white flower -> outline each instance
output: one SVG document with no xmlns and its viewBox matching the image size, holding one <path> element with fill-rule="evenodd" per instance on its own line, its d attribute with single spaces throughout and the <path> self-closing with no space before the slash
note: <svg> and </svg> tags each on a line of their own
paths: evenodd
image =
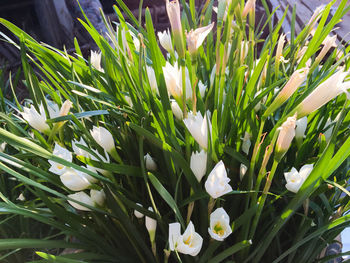
<svg viewBox="0 0 350 263">
<path fill-rule="evenodd" d="M 287 189 L 288 190 L 292 192 L 297 193 L 304 182 L 307 178 L 311 172 L 313 168 L 313 164 L 307 164 L 303 166 L 302 166 L 299 172 L 293 167 L 291 171 L 286 173 L 284 173 L 285 178 L 287 182 L 287 184 L 285 185 Z"/>
<path fill-rule="evenodd" d="M 152 171 L 156 171 L 157 169 L 157 165 L 152 157 L 147 153 L 144 157 L 145 165 L 147 170 Z"/>
<path fill-rule="evenodd" d="M 171 94 L 174 98 L 179 99 L 181 98 L 183 93 L 182 86 L 182 73 L 176 62 L 174 66 L 173 66 L 168 62 L 167 61 L 165 67 L 163 67 L 163 72 L 166 84 L 167 89 L 169 94 Z M 192 90 L 189 75 L 188 69 L 186 67 L 186 99 L 191 99 L 192 97 Z"/>
<path fill-rule="evenodd" d="M 47 119 L 43 105 L 42 103 L 39 107 L 39 109 L 40 113 L 39 114 L 33 105 L 31 105 L 30 108 L 24 107 L 23 108 L 24 112 L 21 112 L 22 117 L 28 122 L 30 126 L 41 132 L 49 132 L 50 128 L 46 121 Z"/>
<path fill-rule="evenodd" d="M 187 118 L 183 120 L 185 125 L 193 137 L 196 141 L 203 149 L 207 150 L 208 146 L 208 123 L 206 115 L 204 115 L 204 119 L 200 112 L 199 112 L 195 115 L 191 112 L 189 112 Z M 211 135 L 211 124 L 209 120 L 209 131 Z"/>
<path fill-rule="evenodd" d="M 105 150 L 110 153 L 111 152 L 114 150 L 115 150 L 115 146 L 113 137 L 111 133 L 105 128 L 103 127 L 99 127 L 93 126 L 93 128 L 90 132 L 92 136 L 99 145 Z"/>
<path fill-rule="evenodd" d="M 72 142 L 72 148 L 74 152 L 77 156 L 82 156 L 86 158 L 90 158 L 90 154 L 89 153 L 78 146 L 76 145 L 79 144 L 83 146 L 88 147 L 86 143 L 82 137 L 81 137 L 79 141 L 78 142 L 75 138 Z"/>
<path fill-rule="evenodd" d="M 84 192 L 79 192 L 72 194 L 68 195 L 68 197 L 74 200 L 81 202 L 90 206 L 94 206 L 94 203 L 90 196 Z M 73 206 L 75 208 L 79 210 L 86 211 L 90 211 L 92 210 L 88 208 L 73 201 L 69 200 L 68 199 L 69 204 Z"/>
<path fill-rule="evenodd" d="M 216 240 L 221 241 L 222 241 L 232 233 L 232 230 L 230 226 L 230 220 L 228 215 L 224 209 L 222 208 L 217 208 L 210 216 L 210 226 L 208 229 L 208 231 L 211 237 Z"/>
<path fill-rule="evenodd" d="M 194 30 L 192 29 L 187 33 L 186 34 L 187 43 L 189 52 L 191 54 L 195 54 L 200 46 L 201 46 L 203 42 L 214 26 L 215 23 L 214 22 L 204 27 L 201 27 Z"/>
<path fill-rule="evenodd" d="M 90 192 L 90 196 L 93 202 L 98 205 L 101 206 L 103 206 L 105 202 L 106 196 L 103 190 L 103 189 L 99 191 L 94 189 L 91 189 Z"/>
<path fill-rule="evenodd" d="M 176 101 L 174 100 L 172 100 L 171 103 L 171 107 L 172 111 L 176 118 L 177 119 L 181 121 L 182 119 L 183 121 L 183 113 L 180 107 Z"/>
<path fill-rule="evenodd" d="M 244 176 L 246 173 L 248 169 L 246 165 L 242 164 L 240 166 L 240 180 L 242 181 Z"/>
<path fill-rule="evenodd" d="M 350 95 L 347 91 L 350 87 L 350 81 L 343 82 L 345 78 L 348 74 L 348 72 L 344 72 L 341 70 L 334 74 L 321 84 L 317 87 L 297 106 L 297 110 L 298 118 L 303 117 L 314 111 L 318 109 L 331 100 L 343 93 L 347 93 L 349 99 Z"/>
<path fill-rule="evenodd" d="M 288 117 L 286 121 L 284 122 L 280 128 L 278 128 L 279 132 L 278 138 L 276 144 L 276 152 L 277 158 L 282 158 L 289 148 L 293 139 L 295 135 L 296 119 L 296 115 L 292 116 L 294 117 Z"/>
<path fill-rule="evenodd" d="M 55 146 L 53 151 L 53 155 L 57 156 L 69 162 L 72 162 L 72 153 L 66 149 L 55 143 Z M 51 165 L 49 171 L 58 175 L 61 175 L 66 172 L 67 168 L 67 167 L 59 163 L 52 161 L 53 160 L 48 160 L 48 161 Z"/>
<path fill-rule="evenodd" d="M 171 251 L 177 251 L 184 254 L 188 254 L 192 256 L 197 256 L 200 251 L 203 243 L 203 239 L 199 234 L 195 232 L 194 224 L 190 221 L 183 235 L 181 235 L 181 227 L 179 223 L 175 223 L 169 224 L 169 247 Z"/>
<path fill-rule="evenodd" d="M 205 188 L 208 194 L 213 198 L 217 198 L 222 196 L 223 195 L 232 191 L 232 187 L 228 184 L 230 180 L 227 176 L 227 173 L 223 162 L 221 160 L 220 162 L 216 164 L 216 165 L 210 173 L 205 183 Z"/>
<path fill-rule="evenodd" d="M 201 97 L 204 98 L 206 89 L 206 87 L 200 80 L 198 83 L 198 87 Z"/>
<path fill-rule="evenodd" d="M 47 99 L 46 101 L 47 107 L 49 114 L 50 118 L 52 119 L 60 116 L 60 111 L 58 105 L 52 101 Z"/>
<path fill-rule="evenodd" d="M 80 191 L 86 189 L 91 185 L 90 183 L 83 172 L 76 170 L 72 168 L 67 168 L 65 172 L 60 177 L 61 182 L 69 189 L 73 191 Z"/>
<path fill-rule="evenodd" d="M 144 214 L 143 214 L 137 210 L 135 208 L 134 213 L 135 217 L 139 219 L 143 218 L 144 216 Z M 139 203 L 136 203 L 136 205 L 140 206 L 141 207 L 143 206 Z"/>
<path fill-rule="evenodd" d="M 22 202 L 26 200 L 25 195 L 24 197 L 23 193 L 19 193 L 21 194 L 18 196 L 16 200 L 22 201 Z"/>
<path fill-rule="evenodd" d="M 158 35 L 159 41 L 161 45 L 164 49 L 170 53 L 173 51 L 173 47 L 171 37 L 171 35 L 168 28 L 167 30 L 166 30 L 162 32 L 158 32 Z"/>
<path fill-rule="evenodd" d="M 101 52 L 92 51 L 91 49 L 91 56 L 90 60 L 93 67 L 99 71 L 104 72 L 103 68 L 101 66 Z"/>
<path fill-rule="evenodd" d="M 159 95 L 159 94 L 156 78 L 155 73 L 153 68 L 149 66 L 146 66 L 146 69 L 148 78 L 150 85 L 152 91 Z"/>
<path fill-rule="evenodd" d="M 153 218 L 146 216 L 145 219 L 145 225 L 149 233 L 151 233 L 151 232 L 156 230 L 157 225 L 157 221 Z M 153 211 L 152 207 L 149 207 L 148 210 L 153 212 Z"/>
<path fill-rule="evenodd" d="M 196 177 L 199 183 L 205 174 L 206 172 L 207 157 L 207 153 L 203 150 L 199 152 L 193 152 L 191 156 L 190 163 L 190 167 L 192 171 Z"/>
<path fill-rule="evenodd" d="M 302 118 L 297 120 L 296 122 L 296 126 L 295 135 L 296 139 L 300 139 L 304 138 L 304 135 L 307 128 L 307 118 L 306 116 Z"/>
</svg>

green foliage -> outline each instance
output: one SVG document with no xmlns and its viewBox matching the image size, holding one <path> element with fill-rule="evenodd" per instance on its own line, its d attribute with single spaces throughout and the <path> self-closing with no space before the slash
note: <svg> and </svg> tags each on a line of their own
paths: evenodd
<svg viewBox="0 0 350 263">
<path fill-rule="evenodd" d="M 20 48 L 23 69 L 7 82 L 0 77 L 0 140 L 7 144 L 0 154 L 0 242 L 0 262 L 224 262 L 313 262 L 319 259 L 321 252 L 350 222 L 350 195 L 348 191 L 350 143 L 350 119 L 349 102 L 344 94 L 340 94 L 318 109 L 308 114 L 305 137 L 294 140 L 281 159 L 274 153 L 281 126 L 293 117 L 309 94 L 340 70 L 348 71 L 348 50 L 338 54 L 338 49 L 319 61 L 316 54 L 324 45 L 326 38 L 349 8 L 343 0 L 333 17 L 326 24 L 333 1 L 321 13 L 315 33 L 311 37 L 312 23 L 308 25 L 295 37 L 295 6 L 293 10 L 292 32 L 288 43 L 282 43 L 281 57 L 276 57 L 277 46 L 281 45 L 280 30 L 283 20 L 274 26 L 271 19 L 275 11 L 267 10 L 267 20 L 255 27 L 255 9 L 244 15 L 243 1 L 219 1 L 219 21 L 196 52 L 179 58 L 174 48 L 166 54 L 159 43 L 149 10 L 145 11 L 145 28 L 121 0 L 117 0 L 118 6 L 114 7 L 118 20 L 116 28 L 108 23 L 102 13 L 109 36 L 102 36 L 86 18 L 81 22 L 101 51 L 100 60 L 92 54 L 90 59 L 84 58 L 76 38 L 74 55 L 39 42 L 6 20 L 0 20 L 19 40 L 18 44 L 2 34 L 3 38 Z M 204 239 L 199 255 L 193 257 L 169 249 L 169 223 L 181 223 L 182 234 L 190 221 L 194 222 L 195 230 Z M 207 120 L 201 128 L 211 130 L 205 138 L 207 162 L 194 164 L 206 169 L 203 179 L 199 181 L 191 164 L 191 154 L 204 148 L 198 138 L 178 115 L 187 118 L 196 112 Z M 202 10 L 195 10 L 195 0 L 183 1 L 182 33 L 185 40 L 189 30 L 209 25 L 213 19 L 213 1 L 208 0 Z M 212 170 L 222 160 L 233 190 L 215 199 L 207 193 L 205 183 Z M 210 213 L 221 206 L 228 214 L 232 233 L 223 242 L 211 239 L 208 230 Z M 268 114 L 266 110 L 279 95 L 295 71 L 308 65 L 309 69 L 306 80 Z M 314 164 L 313 169 L 296 194 L 285 189 L 285 174 L 294 167 L 298 170 L 306 164 Z M 71 187 L 53 166 L 83 175 L 87 187 L 77 190 Z M 43 131 L 33 126 L 23 112 L 29 111 L 29 104 L 45 118 Z M 22 77 L 31 98 L 21 101 L 16 97 L 15 88 Z M 177 94 L 169 88 L 170 80 L 165 72 L 166 62 L 180 67 L 172 69 Z M 154 240 L 144 226 L 150 218 L 158 221 Z M 104 127 L 108 133 L 99 138 L 92 134 L 93 127 Z M 61 152 L 55 152 L 58 145 L 73 153 L 72 160 Z M 92 195 L 103 190 L 102 202 L 98 202 Z M 261 31 L 269 27 L 270 33 L 266 39 L 261 39 Z M 88 195 L 88 200 L 74 198 L 77 193 Z M 60 114 L 52 115 L 52 107 L 62 108 Z M 135 217 L 135 211 L 144 214 L 148 219 Z M 153 157 L 153 165 L 145 159 L 146 153 Z M 183 96 L 191 90 L 193 94 L 188 100 Z M 154 70 L 154 76 L 148 71 L 147 66 Z M 246 151 L 248 140 L 253 144 Z M 346 75 L 344 87 L 349 88 Z M 75 181 L 71 173 L 69 179 Z"/>
</svg>

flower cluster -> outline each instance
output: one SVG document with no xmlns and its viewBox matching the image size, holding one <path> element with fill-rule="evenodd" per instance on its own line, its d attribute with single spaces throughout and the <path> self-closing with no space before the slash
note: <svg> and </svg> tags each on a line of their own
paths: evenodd
<svg viewBox="0 0 350 263">
<path fill-rule="evenodd" d="M 202 262 L 233 260 L 237 262 L 283 262 L 288 255 L 287 262 L 313 262 L 321 252 L 320 234 L 324 244 L 331 242 L 336 232 L 348 222 L 348 198 L 342 195 L 348 185 L 349 175 L 344 164 L 349 156 L 349 82 L 348 56 L 341 53 L 329 26 L 317 29 L 318 20 L 325 21 L 331 7 L 318 8 L 298 37 L 275 30 L 264 40 L 260 31 L 266 30 L 271 18 L 257 27 L 255 15 L 256 0 L 239 1 L 219 0 L 216 7 L 208 0 L 196 11 L 196 0 L 181 8 L 179 0 L 165 0 L 165 6 L 171 27 L 162 32 L 155 32 L 150 11 L 145 8 L 145 27 L 122 5 L 123 12 L 115 7 L 119 22 L 110 26 L 107 22 L 104 37 L 88 23 L 82 22 L 95 41 L 99 50 L 90 52 L 90 58 L 85 58 L 76 40 L 74 55 L 40 44 L 18 30 L 13 30 L 30 52 L 27 57 L 38 56 L 36 64 L 41 72 L 39 80 L 27 70 L 25 83 L 31 90 L 32 100 L 26 100 L 22 107 L 16 97 L 12 103 L 0 95 L 1 118 L 5 120 L 0 127 L 0 169 L 6 185 L 17 186 L 2 195 L 4 211 L 26 211 L 25 215 L 52 225 L 49 229 L 58 229 L 67 242 L 61 244 L 84 249 L 78 256 L 102 260 L 140 262 L 172 262 L 178 260 Z M 327 22 L 334 26 L 340 19 L 340 10 Z M 42 191 L 47 191 L 48 198 L 42 198 Z M 347 8 L 342 0 L 342 10 Z M 15 192 L 15 197 L 5 194 Z M 25 190 L 18 194 L 17 188 Z M 130 16 L 128 21 L 122 14 Z M 36 214 L 43 211 L 43 217 Z"/>
</svg>

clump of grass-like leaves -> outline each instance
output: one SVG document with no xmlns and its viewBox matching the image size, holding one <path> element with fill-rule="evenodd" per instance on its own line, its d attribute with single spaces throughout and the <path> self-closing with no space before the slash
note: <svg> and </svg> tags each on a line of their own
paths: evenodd
<svg viewBox="0 0 350 263">
<path fill-rule="evenodd" d="M 293 15 L 292 29 L 287 41 L 280 31 L 283 20 L 273 25 L 271 19 L 275 11 L 270 12 L 264 0 L 267 20 L 255 27 L 255 1 L 221 0 L 216 8 L 213 0 L 208 0 L 200 10 L 195 10 L 195 0 L 180 1 L 183 9 L 181 13 L 178 1 L 166 2 L 171 27 L 169 31 L 156 34 L 149 10 L 145 11 L 145 27 L 126 7 L 122 0 L 117 0 L 118 6 L 114 7 L 118 20 L 117 25 L 110 25 L 102 15 L 109 33 L 108 39 L 97 32 L 87 19 L 81 22 L 101 51 L 92 53 L 89 59 L 84 58 L 76 39 L 74 55 L 39 42 L 6 20 L 0 18 L 0 23 L 17 36 L 19 44 L 2 35 L 5 40 L 11 42 L 21 50 L 24 82 L 30 93 L 30 98 L 19 102 L 13 89 L 20 77 L 6 84 L 12 91 L 12 100 L 0 93 L 0 138 L 5 144 L 0 153 L 1 186 L 0 247 L 3 262 L 23 262 L 21 251 L 32 248 L 41 259 L 32 262 L 220 262 L 325 262 L 321 252 L 350 222 L 348 193 L 350 142 L 348 88 L 349 49 L 339 45 L 331 50 L 335 39 L 328 36 L 349 8 L 343 0 L 334 15 L 327 21 L 333 2 L 317 10 L 300 34 L 295 35 Z M 25 234 L 6 228 L 9 222 L 29 231 Z M 267 39 L 260 39 L 263 30 L 271 31 Z M 29 222 L 37 222 L 37 231 L 32 230 Z"/>
</svg>

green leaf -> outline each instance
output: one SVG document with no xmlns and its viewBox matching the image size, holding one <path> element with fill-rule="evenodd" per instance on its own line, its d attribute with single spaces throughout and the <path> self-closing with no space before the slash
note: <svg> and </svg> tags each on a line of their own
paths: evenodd
<svg viewBox="0 0 350 263">
<path fill-rule="evenodd" d="M 236 244 L 225 250 L 219 254 L 208 261 L 208 263 L 219 263 L 221 262 L 228 257 L 233 255 L 237 252 L 245 248 L 250 246 L 252 244 L 251 241 L 246 241 L 246 240 Z"/>
<path fill-rule="evenodd" d="M 181 214 L 178 208 L 176 203 L 173 198 L 169 193 L 163 186 L 159 181 L 152 173 L 148 173 L 148 176 L 152 184 L 158 192 L 166 202 L 171 208 L 175 214 L 175 215 L 184 229 L 185 229 L 185 224 Z"/>
</svg>

